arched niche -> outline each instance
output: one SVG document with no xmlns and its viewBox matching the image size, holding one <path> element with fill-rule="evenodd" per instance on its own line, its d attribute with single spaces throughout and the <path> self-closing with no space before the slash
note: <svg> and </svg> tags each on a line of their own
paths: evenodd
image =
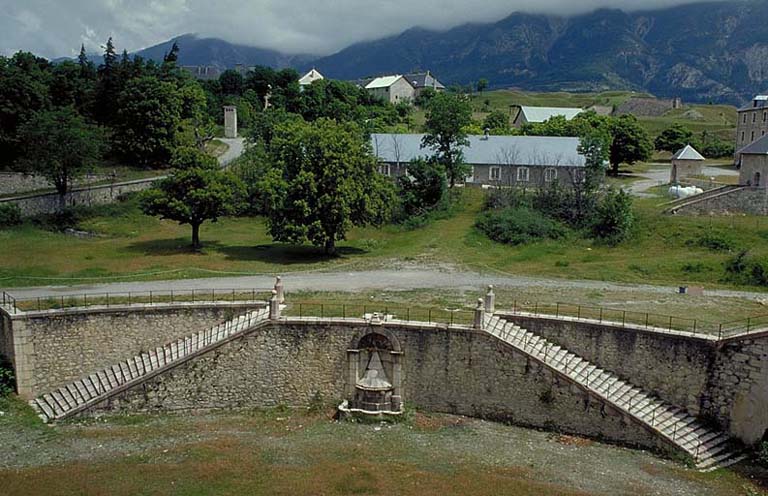
<svg viewBox="0 0 768 496">
<path fill-rule="evenodd" d="M 398 340 L 392 333 L 384 329 L 378 329 L 357 335 L 347 351 L 348 367 L 348 376 L 345 390 L 350 410 L 369 414 L 400 413 L 403 407 L 402 390 L 402 351 Z"/>
</svg>

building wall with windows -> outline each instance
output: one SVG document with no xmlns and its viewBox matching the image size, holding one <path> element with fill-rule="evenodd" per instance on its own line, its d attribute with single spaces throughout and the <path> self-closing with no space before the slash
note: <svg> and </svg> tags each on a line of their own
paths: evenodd
<svg viewBox="0 0 768 496">
<path fill-rule="evenodd" d="M 551 166 L 541 165 L 532 166 L 528 165 L 514 165 L 482 164 L 484 165 L 473 165 L 471 183 L 483 185 L 529 187 L 541 187 L 556 183 L 562 186 L 571 187 L 575 184 L 583 181 L 584 173 L 584 167 Z"/>
<path fill-rule="evenodd" d="M 768 134 L 768 96 L 757 96 L 747 105 L 739 109 L 738 114 L 736 141 L 737 163 L 740 157 L 739 150 Z"/>
</svg>

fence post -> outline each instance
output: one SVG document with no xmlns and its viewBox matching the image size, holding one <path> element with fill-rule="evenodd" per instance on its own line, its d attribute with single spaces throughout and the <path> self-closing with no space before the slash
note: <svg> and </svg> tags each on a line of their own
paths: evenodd
<svg viewBox="0 0 768 496">
<path fill-rule="evenodd" d="M 235 289 L 232 289 L 232 303 L 236 302 L 235 301 Z"/>
<path fill-rule="evenodd" d="M 645 317 L 646 316 L 645 321 L 645 325 L 646 329 L 648 327 L 649 319 L 649 315 L 646 311 Z"/>
<path fill-rule="evenodd" d="M 170 292 L 170 301 L 172 305 L 174 302 L 174 294 L 172 289 Z"/>
<path fill-rule="evenodd" d="M 269 319 L 271 320 L 280 319 L 280 305 L 279 300 L 277 296 L 277 291 L 273 290 L 272 292 L 272 296 L 269 303 Z"/>
<path fill-rule="evenodd" d="M 150 289 L 149 296 L 149 300 L 150 306 L 153 302 L 153 293 Z"/>
<path fill-rule="evenodd" d="M 485 310 L 483 298 L 479 298 L 477 302 L 477 306 L 474 313 L 474 329 L 482 329 L 485 315 Z M 453 316 L 454 312 L 451 312 L 451 325 L 453 325 Z"/>
<path fill-rule="evenodd" d="M 746 332 L 748 333 L 750 330 L 751 318 L 747 318 L 747 325 Z"/>
<path fill-rule="evenodd" d="M 215 289 L 212 289 L 212 293 L 211 300 L 212 303 L 215 302 Z"/>
<path fill-rule="evenodd" d="M 603 314 L 603 308 L 601 307 L 600 306 L 599 321 L 602 322 Z"/>
<path fill-rule="evenodd" d="M 40 297 L 37 297 L 37 310 L 39 311 L 41 310 L 41 306 Z"/>
<path fill-rule="evenodd" d="M 559 302 L 557 303 L 556 304 L 556 318 L 559 318 L 559 304 L 560 306 Z"/>
<path fill-rule="evenodd" d="M 131 293 L 132 292 L 128 292 L 128 305 L 130 306 L 132 304 Z"/>
<path fill-rule="evenodd" d="M 669 318 L 669 329 L 671 332 L 672 328 L 672 321 L 673 317 L 671 315 Z"/>
<path fill-rule="evenodd" d="M 485 312 L 491 314 L 495 313 L 495 294 L 493 290 L 493 285 L 489 285 L 487 292 L 485 296 Z"/>
<path fill-rule="evenodd" d="M 719 340 L 722 339 L 722 323 L 720 323 L 719 326 L 718 334 L 718 338 Z"/>
<path fill-rule="evenodd" d="M 626 310 L 624 310 L 622 314 L 622 327 L 625 327 L 626 315 Z"/>
<path fill-rule="evenodd" d="M 324 318 L 324 304 L 321 304 L 321 316 L 319 317 Z"/>
<path fill-rule="evenodd" d="M 86 307 L 86 309 L 88 305 L 87 302 L 87 293 L 84 293 L 83 297 L 84 299 L 84 307 Z"/>
<path fill-rule="evenodd" d="M 577 308 L 577 319 L 581 319 L 581 305 L 578 305 Z"/>
<path fill-rule="evenodd" d="M 346 315 L 345 304 L 342 304 L 342 318 L 345 319 L 346 319 Z"/>
<path fill-rule="evenodd" d="M 693 332 L 695 335 L 697 328 L 697 321 L 698 320 L 694 319 L 693 328 Z"/>
<path fill-rule="evenodd" d="M 406 321 L 410 322 L 410 307 L 407 307 L 406 310 Z"/>
<path fill-rule="evenodd" d="M 432 308 L 428 309 L 428 323 L 431 323 L 431 316 L 432 310 L 430 309 Z"/>
</svg>

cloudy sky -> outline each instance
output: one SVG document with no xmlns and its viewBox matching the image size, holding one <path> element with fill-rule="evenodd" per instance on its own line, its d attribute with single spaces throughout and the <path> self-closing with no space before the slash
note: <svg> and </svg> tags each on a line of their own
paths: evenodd
<svg viewBox="0 0 768 496">
<path fill-rule="evenodd" d="M 22 48 L 50 58 L 73 55 L 83 42 L 89 51 L 99 51 L 99 46 L 112 35 L 119 49 L 137 50 L 185 33 L 197 33 L 203 36 L 219 37 L 230 41 L 279 50 L 288 53 L 330 53 L 355 42 L 395 34 L 415 25 L 441 29 L 471 21 L 478 22 L 498 20 L 516 10 L 539 13 L 575 14 L 601 7 L 614 7 L 630 10 L 646 9 L 690 3 L 694 0 L 354 0 L 0 0 L 0 54 L 10 54 Z"/>
</svg>

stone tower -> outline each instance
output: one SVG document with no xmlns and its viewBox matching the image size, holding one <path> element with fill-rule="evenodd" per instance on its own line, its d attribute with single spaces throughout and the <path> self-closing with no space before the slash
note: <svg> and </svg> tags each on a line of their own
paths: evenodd
<svg viewBox="0 0 768 496">
<path fill-rule="evenodd" d="M 237 123 L 237 110 L 235 106 L 224 106 L 224 124 L 225 128 L 224 133 L 225 138 L 237 138 L 238 134 Z"/>
</svg>

